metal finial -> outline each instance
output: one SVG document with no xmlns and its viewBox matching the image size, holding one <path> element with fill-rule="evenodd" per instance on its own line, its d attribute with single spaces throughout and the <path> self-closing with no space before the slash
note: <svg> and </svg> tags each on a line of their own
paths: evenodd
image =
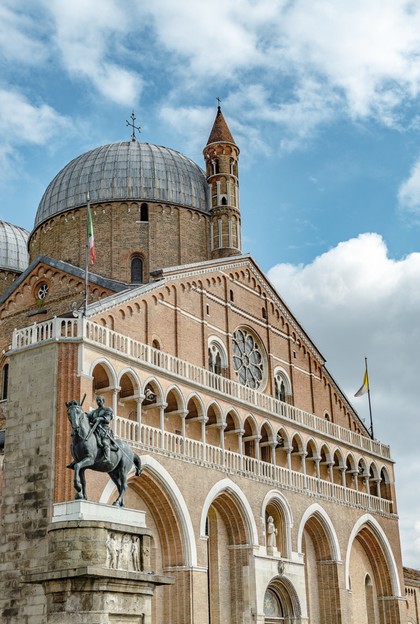
<svg viewBox="0 0 420 624">
<path fill-rule="evenodd" d="M 218 110 L 222 109 L 221 108 L 221 101 L 220 97 L 215 98 L 217 99 L 218 103 Z"/>
<path fill-rule="evenodd" d="M 136 141 L 135 129 L 136 130 L 140 133 L 141 132 L 141 128 L 140 126 L 136 126 L 134 122 L 135 122 L 136 118 L 133 110 L 131 114 L 131 120 L 132 118 L 131 124 L 127 119 L 126 122 L 126 126 L 132 127 L 133 131 L 132 132 L 131 141 L 134 142 Z"/>
</svg>

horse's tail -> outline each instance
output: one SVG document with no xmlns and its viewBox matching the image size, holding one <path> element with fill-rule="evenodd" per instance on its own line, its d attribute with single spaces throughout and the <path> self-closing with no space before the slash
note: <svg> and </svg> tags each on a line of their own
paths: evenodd
<svg viewBox="0 0 420 624">
<path fill-rule="evenodd" d="M 135 468 L 135 475 L 139 477 L 142 471 L 141 458 L 135 453 L 134 452 L 133 461 Z"/>
</svg>

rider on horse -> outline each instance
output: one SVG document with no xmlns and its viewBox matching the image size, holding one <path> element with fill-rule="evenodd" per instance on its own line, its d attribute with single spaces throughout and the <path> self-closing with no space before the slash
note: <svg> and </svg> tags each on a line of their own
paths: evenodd
<svg viewBox="0 0 420 624">
<path fill-rule="evenodd" d="M 118 450 L 118 448 L 113 440 L 112 431 L 110 428 L 110 423 L 113 418 L 113 413 L 111 408 L 103 406 L 105 401 L 104 396 L 97 396 L 96 400 L 98 407 L 87 414 L 87 415 L 92 426 L 92 432 L 94 432 L 97 440 L 98 446 L 103 449 L 103 456 L 106 461 L 110 462 L 110 452 L 111 448 L 114 450 Z"/>
</svg>

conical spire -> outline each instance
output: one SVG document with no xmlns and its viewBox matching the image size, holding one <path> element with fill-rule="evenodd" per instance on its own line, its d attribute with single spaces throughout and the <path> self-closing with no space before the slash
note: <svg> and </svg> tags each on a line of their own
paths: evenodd
<svg viewBox="0 0 420 624">
<path fill-rule="evenodd" d="M 216 117 L 211 131 L 209 137 L 207 144 L 208 145 L 212 143 L 226 142 L 236 144 L 231 134 L 219 104 Z"/>
</svg>

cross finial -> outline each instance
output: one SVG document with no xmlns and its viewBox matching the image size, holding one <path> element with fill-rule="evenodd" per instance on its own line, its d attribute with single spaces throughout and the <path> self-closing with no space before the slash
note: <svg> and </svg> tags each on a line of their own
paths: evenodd
<svg viewBox="0 0 420 624">
<path fill-rule="evenodd" d="M 220 97 L 215 98 L 217 99 L 218 103 L 218 109 L 219 111 L 221 107 L 220 104 L 221 106 L 221 101 Z"/>
<path fill-rule="evenodd" d="M 141 131 L 141 126 L 135 126 L 134 121 L 135 123 L 136 118 L 133 110 L 131 114 L 131 120 L 132 118 L 131 124 L 127 119 L 126 122 L 126 126 L 132 127 L 133 131 L 132 132 L 131 141 L 134 142 L 136 141 L 135 129 L 136 130 L 140 133 Z"/>
</svg>

